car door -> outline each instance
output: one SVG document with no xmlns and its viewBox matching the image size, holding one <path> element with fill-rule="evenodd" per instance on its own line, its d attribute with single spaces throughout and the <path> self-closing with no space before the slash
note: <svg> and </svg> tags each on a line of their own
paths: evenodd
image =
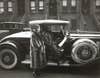
<svg viewBox="0 0 100 78">
<path fill-rule="evenodd" d="M 36 32 L 32 32 L 31 43 L 31 49 L 32 53 L 31 51 L 32 55 L 32 68 L 35 69 L 40 69 L 46 66 L 47 60 L 46 59 L 46 55 L 44 42 L 41 38 L 41 35 L 40 34 Z"/>
</svg>

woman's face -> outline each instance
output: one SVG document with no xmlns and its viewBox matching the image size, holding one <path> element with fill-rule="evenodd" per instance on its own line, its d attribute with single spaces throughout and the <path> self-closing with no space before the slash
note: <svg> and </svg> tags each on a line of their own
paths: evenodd
<svg viewBox="0 0 100 78">
<path fill-rule="evenodd" d="M 31 27 L 32 31 L 40 32 L 40 26 L 38 25 L 34 25 L 32 29 Z"/>
<path fill-rule="evenodd" d="M 38 26 L 37 31 L 38 32 L 40 32 L 40 26 Z"/>
</svg>

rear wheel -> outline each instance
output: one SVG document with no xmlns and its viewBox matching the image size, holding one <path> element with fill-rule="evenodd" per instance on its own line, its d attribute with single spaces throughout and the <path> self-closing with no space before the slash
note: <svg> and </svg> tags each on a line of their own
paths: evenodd
<svg viewBox="0 0 100 78">
<path fill-rule="evenodd" d="M 5 48 L 1 50 L 0 53 L 0 66 L 5 69 L 13 69 L 18 63 L 18 61 L 19 57 L 16 49 L 9 48 Z"/>
<path fill-rule="evenodd" d="M 87 63 L 95 59 L 97 55 L 97 50 L 96 46 L 91 43 L 87 42 L 82 42 L 78 44 L 72 49 L 72 58 L 75 62 L 80 63 Z"/>
</svg>

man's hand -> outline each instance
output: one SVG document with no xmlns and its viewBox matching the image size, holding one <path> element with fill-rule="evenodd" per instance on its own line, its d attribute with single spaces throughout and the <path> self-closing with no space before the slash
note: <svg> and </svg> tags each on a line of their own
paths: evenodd
<svg viewBox="0 0 100 78">
<path fill-rule="evenodd" d="M 57 45 L 60 47 L 62 47 L 65 42 L 66 42 L 67 38 L 67 36 L 65 36 L 63 40 Z"/>
</svg>

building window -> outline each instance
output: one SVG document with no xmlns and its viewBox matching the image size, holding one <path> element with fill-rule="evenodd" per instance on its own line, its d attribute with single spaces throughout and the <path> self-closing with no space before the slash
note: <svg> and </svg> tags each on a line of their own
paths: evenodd
<svg viewBox="0 0 100 78">
<path fill-rule="evenodd" d="M 44 2 L 45 1 L 41 0 L 39 2 L 39 10 L 43 10 L 44 8 Z"/>
<path fill-rule="evenodd" d="M 96 6 L 100 6 L 100 0 L 96 0 Z"/>
<path fill-rule="evenodd" d="M 4 2 L 2 2 L 4 1 L 0 2 L 0 14 L 4 13 Z"/>
<path fill-rule="evenodd" d="M 62 11 L 63 13 L 67 13 L 68 11 L 68 0 L 62 0 Z"/>
<path fill-rule="evenodd" d="M 99 8 L 100 10 L 100 0 L 96 0 L 96 8 Z"/>
<path fill-rule="evenodd" d="M 67 7 L 67 0 L 63 0 L 62 5 L 63 3 L 63 7 Z"/>
<path fill-rule="evenodd" d="M 13 12 L 13 2 L 12 1 L 8 1 L 8 12 Z"/>
<path fill-rule="evenodd" d="M 76 7 L 77 3 L 76 5 L 77 0 L 71 0 L 71 12 L 74 12 L 75 13 L 77 8 Z"/>
<path fill-rule="evenodd" d="M 72 0 L 71 2 L 71 6 L 74 7 L 76 7 L 76 0 Z"/>
<path fill-rule="evenodd" d="M 96 13 L 100 13 L 100 0 L 96 0 Z"/>
<path fill-rule="evenodd" d="M 30 8 L 32 13 L 35 13 L 36 11 L 36 1 L 35 0 L 31 0 L 30 3 Z"/>
</svg>

